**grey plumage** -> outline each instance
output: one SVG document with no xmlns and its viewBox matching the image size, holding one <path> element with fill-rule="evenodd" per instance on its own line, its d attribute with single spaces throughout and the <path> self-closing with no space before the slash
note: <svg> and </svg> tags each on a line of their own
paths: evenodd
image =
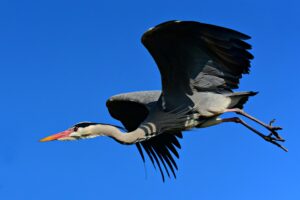
<svg viewBox="0 0 300 200">
<path fill-rule="evenodd" d="M 146 91 L 121 94 L 109 98 L 106 104 L 112 117 L 122 122 L 128 133 L 124 134 L 115 126 L 97 123 L 82 123 L 58 134 L 43 139 L 40 141 L 61 140 L 70 140 L 86 138 L 91 138 L 102 135 L 111 137 L 122 144 L 135 144 L 144 162 L 145 162 L 144 151 L 154 166 L 158 167 L 164 181 L 165 177 L 164 172 L 170 177 L 171 173 L 176 178 L 177 165 L 174 157 L 179 158 L 178 151 L 181 147 L 178 139 L 182 139 L 182 131 L 194 128 L 202 128 L 219 124 L 225 122 L 233 122 L 241 124 L 265 140 L 287 151 L 279 142 L 284 141 L 277 131 L 282 128 L 272 126 L 273 120 L 267 125 L 241 110 L 249 98 L 258 92 L 247 91 L 243 92 L 232 92 L 238 87 L 240 79 L 243 74 L 248 74 L 250 70 L 250 60 L 254 58 L 250 52 L 251 46 L 244 41 L 251 38 L 244 34 L 231 29 L 192 21 L 169 21 L 156 26 L 148 30 L 142 37 L 142 42 L 154 59 L 159 69 L 161 75 L 162 91 Z M 227 112 L 235 112 L 259 124 L 270 131 L 270 135 L 265 135 L 253 128 L 240 118 L 236 117 L 222 119 L 219 116 Z"/>
<path fill-rule="evenodd" d="M 257 94 L 257 92 L 233 92 L 232 89 L 238 88 L 239 81 L 243 74 L 249 73 L 250 69 L 250 61 L 254 56 L 247 51 L 252 47 L 244 41 L 251 38 L 242 33 L 229 29 L 212 25 L 189 21 L 182 22 L 178 21 L 171 21 L 160 24 L 144 33 L 141 40 L 154 59 L 158 67 L 161 74 L 162 86 L 162 91 L 151 91 L 137 92 L 118 95 L 111 97 L 107 102 L 107 106 L 110 113 L 113 117 L 121 121 L 128 131 L 132 131 L 149 121 L 154 123 L 161 131 L 154 131 L 154 137 L 137 143 L 136 145 L 144 162 L 145 160 L 141 145 L 152 162 L 158 166 L 164 180 L 164 174 L 161 168 L 163 166 L 168 176 L 169 176 L 168 166 L 176 178 L 174 170 L 178 168 L 170 152 L 172 152 L 179 159 L 179 155 L 175 147 L 181 148 L 177 139 L 182 137 L 181 132 L 182 131 L 195 127 L 199 128 L 217 124 L 222 122 L 217 117 L 228 109 L 237 108 L 242 109 L 249 97 Z M 180 116 L 170 115 L 169 121 L 160 117 L 165 113 L 180 113 Z"/>
</svg>

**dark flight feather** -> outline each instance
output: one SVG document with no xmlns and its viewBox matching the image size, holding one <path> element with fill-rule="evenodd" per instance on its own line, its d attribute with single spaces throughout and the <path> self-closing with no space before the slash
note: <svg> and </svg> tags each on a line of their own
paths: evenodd
<svg viewBox="0 0 300 200">
<path fill-rule="evenodd" d="M 170 178 L 170 169 L 176 179 L 176 170 L 178 170 L 178 167 L 173 157 L 173 155 L 177 158 L 179 158 L 179 154 L 176 148 L 181 148 L 180 144 L 178 140 L 183 137 L 181 132 L 176 133 L 163 133 L 159 135 L 148 140 L 146 140 L 136 144 L 139 153 L 144 163 L 145 159 L 144 153 L 148 156 L 155 169 L 159 169 L 161 176 L 163 181 L 165 181 L 165 172 Z M 144 105 L 140 103 L 130 100 L 108 100 L 106 105 L 107 105 L 109 112 L 113 118 L 121 121 L 124 126 L 129 132 L 134 130 L 144 121 L 147 116 L 149 112 L 148 108 Z"/>
</svg>

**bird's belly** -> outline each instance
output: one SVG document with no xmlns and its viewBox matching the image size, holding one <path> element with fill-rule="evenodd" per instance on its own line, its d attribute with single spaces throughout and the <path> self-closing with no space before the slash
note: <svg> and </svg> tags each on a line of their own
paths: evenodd
<svg viewBox="0 0 300 200">
<path fill-rule="evenodd" d="M 211 117 L 216 116 L 221 114 L 227 109 L 231 102 L 230 98 L 227 97 L 221 94 L 219 94 L 208 92 L 200 92 L 202 93 L 197 93 L 191 97 L 194 103 L 194 107 L 195 111 L 199 113 L 200 117 Z"/>
</svg>

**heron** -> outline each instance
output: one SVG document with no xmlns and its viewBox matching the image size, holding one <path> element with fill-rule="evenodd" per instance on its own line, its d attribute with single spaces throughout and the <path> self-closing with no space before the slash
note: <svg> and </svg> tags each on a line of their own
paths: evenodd
<svg viewBox="0 0 300 200">
<path fill-rule="evenodd" d="M 146 154 L 154 167 L 158 168 L 164 182 L 166 174 L 170 177 L 175 177 L 178 169 L 175 158 L 179 159 L 178 151 L 181 147 L 179 141 L 182 137 L 182 131 L 213 126 L 227 122 L 241 124 L 264 140 L 286 151 L 288 150 L 280 143 L 285 141 L 277 132 L 283 128 L 277 126 L 273 126 L 274 120 L 267 124 L 245 112 L 243 108 L 248 99 L 258 93 L 253 91 L 237 92 L 232 91 L 238 88 L 242 75 L 250 73 L 250 61 L 255 57 L 248 51 L 253 47 L 245 41 L 251 38 L 250 36 L 228 28 L 192 21 L 178 21 L 174 20 L 162 23 L 146 31 L 142 36 L 141 41 L 156 62 L 161 76 L 162 91 L 142 91 L 119 94 L 111 97 L 107 100 L 106 105 L 111 116 L 121 122 L 125 128 L 110 124 L 90 122 L 80 122 L 62 132 L 41 139 L 42 142 L 55 140 L 66 141 L 76 140 L 101 136 L 107 136 L 122 144 L 135 144 L 144 163 Z M 264 134 L 248 124 L 243 118 L 250 120 L 265 128 L 268 133 Z M 236 113 L 235 117 L 221 118 L 223 113 Z"/>
</svg>

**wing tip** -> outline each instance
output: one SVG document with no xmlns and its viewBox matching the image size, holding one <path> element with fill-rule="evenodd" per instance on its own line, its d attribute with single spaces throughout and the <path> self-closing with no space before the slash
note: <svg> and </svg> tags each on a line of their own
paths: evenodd
<svg viewBox="0 0 300 200">
<path fill-rule="evenodd" d="M 142 158 L 143 163 L 145 158 L 143 152 L 139 151 L 142 150 L 141 145 L 146 154 L 149 158 L 151 162 L 155 169 L 156 169 L 156 165 L 157 166 L 160 172 L 163 182 L 165 182 L 165 172 L 170 179 L 171 177 L 170 173 L 172 173 L 173 176 L 176 180 L 176 171 L 178 171 L 178 167 L 171 153 L 172 152 L 174 156 L 178 159 L 179 155 L 176 149 L 176 147 L 179 149 L 174 143 L 176 143 L 175 140 L 179 143 L 177 140 L 178 138 L 182 138 L 182 133 L 180 132 L 181 133 L 171 134 L 172 135 L 166 134 L 159 135 L 163 137 L 164 138 L 158 138 L 159 136 L 153 138 L 149 140 L 144 141 L 137 144 L 136 145 Z M 157 142 L 161 140 L 161 143 Z"/>
</svg>

